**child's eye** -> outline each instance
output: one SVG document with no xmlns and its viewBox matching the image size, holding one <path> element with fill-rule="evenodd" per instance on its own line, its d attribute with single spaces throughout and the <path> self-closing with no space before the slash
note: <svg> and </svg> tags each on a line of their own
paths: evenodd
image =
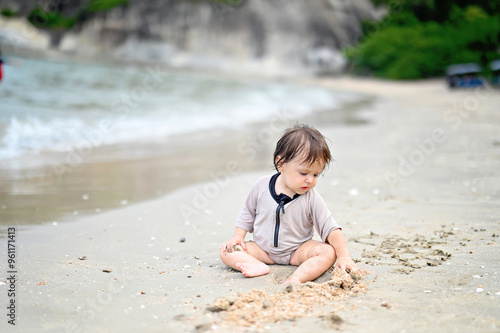
<svg viewBox="0 0 500 333">
<path fill-rule="evenodd" d="M 307 174 L 308 173 L 300 172 L 301 175 L 306 176 Z"/>
</svg>

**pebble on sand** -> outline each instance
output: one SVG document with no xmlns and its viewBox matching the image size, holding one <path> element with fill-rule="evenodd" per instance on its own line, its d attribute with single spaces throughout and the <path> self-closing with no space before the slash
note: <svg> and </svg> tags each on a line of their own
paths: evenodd
<svg viewBox="0 0 500 333">
<path fill-rule="evenodd" d="M 392 307 L 387 301 L 385 301 L 381 303 L 381 306 L 386 308 L 389 309 Z"/>
</svg>

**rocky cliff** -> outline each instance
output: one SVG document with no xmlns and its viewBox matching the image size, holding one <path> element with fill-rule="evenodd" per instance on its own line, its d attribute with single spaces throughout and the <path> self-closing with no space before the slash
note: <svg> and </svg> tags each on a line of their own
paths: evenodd
<svg viewBox="0 0 500 333">
<path fill-rule="evenodd" d="M 87 57 L 104 57 L 123 60 L 162 62 L 171 66 L 212 68 L 233 71 L 266 71 L 272 73 L 286 73 L 307 71 L 326 72 L 340 72 L 346 64 L 340 51 L 343 46 L 352 45 L 361 35 L 361 21 L 375 18 L 376 14 L 369 0 L 253 0 L 233 1 L 231 5 L 211 0 L 148 0 L 130 0 L 128 4 L 86 18 L 69 30 L 55 29 L 38 29 L 37 33 L 47 37 L 48 41 L 24 45 L 28 47 L 52 48 L 71 55 Z M 63 15 L 73 15 L 84 2 L 83 0 L 43 0 L 44 7 L 59 11 Z M 11 8 L 25 15 L 42 1 L 1 0 L 0 9 Z M 12 25 L 12 19 L 1 18 L 0 29 Z M 1 43 L 8 44 L 13 38 L 5 38 L 5 32 Z"/>
</svg>

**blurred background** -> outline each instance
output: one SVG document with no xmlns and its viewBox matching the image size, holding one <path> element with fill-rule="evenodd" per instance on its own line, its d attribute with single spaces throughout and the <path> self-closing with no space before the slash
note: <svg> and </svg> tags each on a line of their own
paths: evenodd
<svg viewBox="0 0 500 333">
<path fill-rule="evenodd" d="M 452 77 L 473 75 L 494 85 L 499 74 L 493 65 L 500 57 L 500 1 L 486 1 L 284 0 L 0 0 L 0 47 L 3 64 L 0 91 L 0 224 L 32 224 L 74 219 L 77 215 L 94 213 L 163 195 L 180 187 L 210 179 L 209 174 L 224 169 L 229 160 L 237 160 L 240 172 L 272 168 L 272 147 L 282 130 L 296 122 L 305 122 L 317 126 L 362 126 L 369 121 L 360 116 L 360 110 L 369 108 L 370 97 L 312 84 L 310 78 L 349 75 L 397 80 L 444 78 L 449 65 L 475 63 L 475 73 L 455 71 Z M 262 128 L 272 129 L 264 138 Z"/>
<path fill-rule="evenodd" d="M 216 70 L 265 75 L 298 75 L 308 73 L 336 74 L 354 68 L 360 73 L 394 79 L 413 79 L 444 75 L 444 67 L 454 63 L 478 62 L 483 66 L 498 58 L 498 41 L 500 30 L 500 1 L 496 0 L 354 0 L 275 1 L 247 0 L 34 0 L 1 0 L 0 4 L 1 20 L 1 44 L 5 53 L 46 57 L 66 56 L 72 59 L 153 62 L 175 67 L 212 69 Z"/>
</svg>

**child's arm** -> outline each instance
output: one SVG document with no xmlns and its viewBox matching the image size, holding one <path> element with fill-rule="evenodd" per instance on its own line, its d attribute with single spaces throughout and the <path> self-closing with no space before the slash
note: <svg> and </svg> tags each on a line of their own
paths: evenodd
<svg viewBox="0 0 500 333">
<path fill-rule="evenodd" d="M 328 243 L 334 248 L 336 253 L 337 259 L 335 266 L 340 268 L 343 270 L 360 270 L 351 258 L 348 250 L 346 241 L 341 229 L 336 229 L 331 231 L 327 238 Z"/>
<path fill-rule="evenodd" d="M 228 250 L 228 252 L 230 252 L 234 251 L 234 250 L 237 245 L 241 245 L 241 247 L 245 250 L 246 250 L 246 246 L 244 240 L 245 236 L 247 232 L 246 230 L 238 227 L 237 226 L 233 237 L 234 238 L 232 238 L 221 246 L 219 250 Z"/>
</svg>

